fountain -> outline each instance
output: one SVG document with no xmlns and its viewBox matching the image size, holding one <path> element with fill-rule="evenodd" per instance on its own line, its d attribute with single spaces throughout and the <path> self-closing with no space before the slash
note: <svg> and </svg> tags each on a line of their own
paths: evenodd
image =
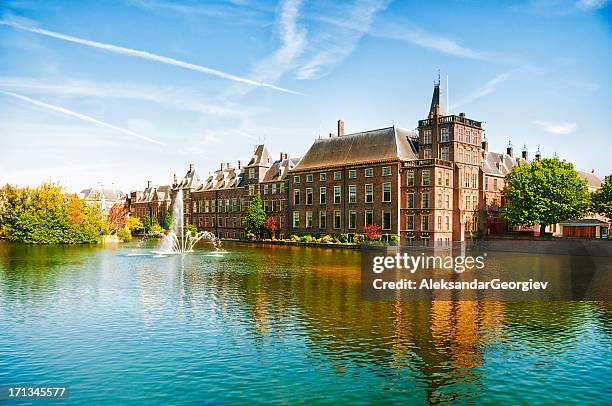
<svg viewBox="0 0 612 406">
<path fill-rule="evenodd" d="M 167 234 L 163 235 L 163 240 L 160 249 L 159 254 L 179 254 L 183 256 L 192 251 L 196 243 L 202 240 L 207 240 L 212 242 L 215 249 L 219 251 L 220 245 L 220 240 L 213 234 L 207 231 L 199 232 L 194 235 L 184 227 L 184 214 L 183 191 L 178 191 L 174 202 L 172 214 L 172 224 L 171 231 Z"/>
</svg>

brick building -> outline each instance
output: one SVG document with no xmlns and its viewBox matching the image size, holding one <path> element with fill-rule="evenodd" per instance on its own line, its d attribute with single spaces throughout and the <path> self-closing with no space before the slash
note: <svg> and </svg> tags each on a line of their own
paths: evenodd
<svg viewBox="0 0 612 406">
<path fill-rule="evenodd" d="M 505 176 L 513 167 L 530 162 L 526 145 L 518 158 L 514 156 L 512 144 L 508 144 L 505 153 L 491 152 L 480 121 L 467 118 L 463 112 L 457 115 L 443 115 L 439 79 L 435 84 L 427 119 L 419 120 L 416 132 L 395 126 L 350 134 L 344 134 L 344 122 L 339 120 L 336 134 L 315 140 L 303 158 L 290 158 L 284 152 L 274 161 L 264 145 L 257 145 L 247 165 L 224 163 L 204 180 L 200 179 L 192 164 L 180 183 L 175 179 L 173 185 L 154 188 L 149 184 L 143 192 L 132 192 L 134 214 L 140 217 L 148 213 L 161 219 L 180 190 L 184 194 L 185 224 L 194 224 L 201 230 L 209 231 L 221 238 L 245 238 L 243 222 L 252 198 L 260 192 L 266 216 L 276 217 L 279 237 L 284 238 L 292 234 L 362 234 L 365 226 L 380 225 L 383 236 L 399 235 L 402 244 L 448 245 L 453 242 L 506 231 L 508 227 L 501 222 L 500 209 L 504 204 L 501 193 L 505 185 Z M 601 182 L 595 175 L 577 171 L 587 182 L 591 191 L 600 187 Z M 554 224 L 549 231 L 560 233 Z M 539 148 L 534 158 L 541 159 Z"/>
<path fill-rule="evenodd" d="M 171 188 L 169 185 L 165 185 L 154 187 L 151 181 L 147 181 L 147 186 L 142 192 L 133 190 L 130 194 L 130 215 L 143 219 L 148 215 L 151 219 L 152 223 L 163 224 L 167 212 L 170 210 L 172 201 Z"/>
</svg>

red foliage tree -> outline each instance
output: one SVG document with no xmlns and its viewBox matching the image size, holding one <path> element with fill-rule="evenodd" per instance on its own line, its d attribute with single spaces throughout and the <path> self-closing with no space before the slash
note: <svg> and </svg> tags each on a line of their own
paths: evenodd
<svg viewBox="0 0 612 406">
<path fill-rule="evenodd" d="M 365 238 L 369 241 L 376 241 L 380 238 L 380 234 L 379 232 L 381 229 L 381 227 L 377 225 L 374 224 L 369 226 L 364 227 L 364 232 Z"/>
<path fill-rule="evenodd" d="M 275 233 L 277 229 L 277 221 L 275 217 L 268 216 L 264 221 L 264 228 L 270 232 L 272 238 L 275 238 Z"/>
<path fill-rule="evenodd" d="M 108 229 L 111 234 L 115 233 L 119 229 L 125 227 L 126 221 L 128 214 L 128 210 L 124 202 L 120 202 L 114 204 L 110 209 L 108 213 L 107 218 Z"/>
</svg>

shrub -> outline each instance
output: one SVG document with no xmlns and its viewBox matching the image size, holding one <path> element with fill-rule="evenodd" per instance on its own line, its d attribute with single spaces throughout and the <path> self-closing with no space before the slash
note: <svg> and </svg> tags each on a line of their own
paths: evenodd
<svg viewBox="0 0 612 406">
<path fill-rule="evenodd" d="M 117 237 L 121 239 L 124 242 L 130 241 L 132 238 L 131 232 L 126 228 L 119 228 L 116 232 Z"/>
<path fill-rule="evenodd" d="M 365 238 L 363 234 L 361 234 L 356 233 L 353 237 L 353 242 L 357 244 L 359 244 L 363 242 Z"/>
<path fill-rule="evenodd" d="M 197 226 L 193 224 L 189 224 L 185 226 L 186 231 L 190 233 L 193 236 L 195 236 L 198 232 Z M 152 229 L 153 231 L 153 226 Z"/>
<path fill-rule="evenodd" d="M 150 228 L 150 234 L 151 234 L 155 236 L 161 236 L 163 233 L 163 228 L 158 224 L 153 224 Z"/>
<path fill-rule="evenodd" d="M 296 242 L 300 241 L 301 239 L 301 237 L 295 234 L 294 234 L 290 236 L 290 240 Z"/>
<path fill-rule="evenodd" d="M 256 235 L 254 233 L 250 232 L 249 232 L 247 233 L 246 234 L 246 239 L 250 241 L 254 241 L 256 239 Z"/>
<path fill-rule="evenodd" d="M 305 235 L 301 237 L 300 236 L 300 241 L 303 242 L 310 243 L 316 241 L 316 239 L 310 235 Z"/>
<path fill-rule="evenodd" d="M 333 243 L 333 237 L 332 237 L 329 235 L 323 235 L 323 236 L 319 238 L 318 242 L 321 243 Z"/>
<path fill-rule="evenodd" d="M 377 241 L 379 240 L 381 236 L 379 232 L 380 232 L 381 227 L 373 224 L 373 225 L 368 226 L 364 227 L 364 232 L 365 238 L 369 241 Z"/>
<path fill-rule="evenodd" d="M 392 245 L 397 245 L 397 244 L 399 241 L 399 236 L 395 234 L 392 234 L 390 237 L 390 241 Z"/>
<path fill-rule="evenodd" d="M 349 238 L 348 234 L 344 233 L 342 233 L 339 238 L 340 242 L 345 243 L 347 243 L 349 239 Z"/>
</svg>

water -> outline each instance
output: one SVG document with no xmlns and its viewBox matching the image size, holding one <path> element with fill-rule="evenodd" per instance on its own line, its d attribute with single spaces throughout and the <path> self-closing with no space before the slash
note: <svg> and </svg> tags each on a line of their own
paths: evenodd
<svg viewBox="0 0 612 406">
<path fill-rule="evenodd" d="M 500 303 L 496 302 L 379 302 L 361 300 L 359 272 L 360 255 L 357 251 L 275 246 L 267 248 L 225 243 L 226 253 L 217 253 L 210 245 L 200 244 L 191 255 L 153 258 L 156 241 L 133 242 L 112 250 L 99 247 L 27 246 L 0 242 L 0 384 L 51 383 L 70 385 L 70 404 L 215 404 L 220 405 L 269 403 L 379 404 L 498 403 L 547 404 L 610 404 L 612 389 L 612 315 L 609 302 Z"/>
</svg>

